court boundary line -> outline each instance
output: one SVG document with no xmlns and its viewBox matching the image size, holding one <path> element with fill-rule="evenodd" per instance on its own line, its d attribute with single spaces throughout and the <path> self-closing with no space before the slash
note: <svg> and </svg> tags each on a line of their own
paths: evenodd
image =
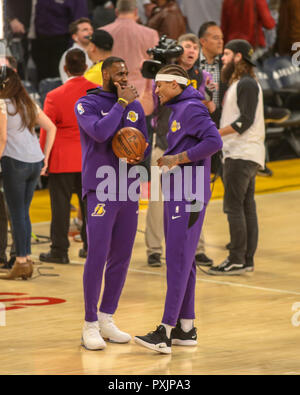
<svg viewBox="0 0 300 395">
<path fill-rule="evenodd" d="M 196 276 L 196 281 L 204 282 L 213 284 L 230 286 L 239 288 L 243 288 L 252 290 L 256 290 L 266 292 L 283 294 L 290 295 L 299 295 L 300 297 L 300 292 L 294 291 L 284 290 L 280 289 L 263 287 L 227 281 L 220 281 L 211 279 L 207 279 Z M 153 272 L 141 269 L 137 269 L 129 267 L 128 272 L 141 274 L 152 275 L 166 278 L 166 274 L 164 273 Z M 74 261 L 70 261 L 69 265 L 84 266 L 85 262 Z M 31 258 L 39 260 L 39 257 L 33 254 Z M 46 262 L 41 262 L 41 268 L 44 263 Z"/>
<path fill-rule="evenodd" d="M 196 276 L 196 280 L 199 281 L 221 285 L 233 286 L 241 288 L 245 288 L 249 289 L 262 291 L 269 292 L 285 294 L 294 295 L 300 295 L 300 290 L 299 292 L 295 291 L 291 291 L 278 289 L 262 287 L 257 286 L 238 283 L 236 283 L 228 281 L 221 281 L 209 279 L 200 278 L 199 276 Z M 159 273 L 150 272 L 145 270 L 129 268 L 128 272 L 133 272 L 143 274 L 147 274 L 154 275 L 162 277 L 165 277 L 165 274 Z"/>
</svg>

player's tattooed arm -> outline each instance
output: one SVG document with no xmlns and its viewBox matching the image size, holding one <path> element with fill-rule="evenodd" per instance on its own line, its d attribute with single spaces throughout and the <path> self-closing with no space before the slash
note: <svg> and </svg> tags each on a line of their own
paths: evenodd
<svg viewBox="0 0 300 395">
<path fill-rule="evenodd" d="M 167 155 L 162 157 L 157 160 L 157 163 L 159 167 L 166 166 L 170 169 L 175 166 L 179 165 L 180 164 L 189 163 L 192 161 L 188 158 L 187 151 L 184 151 L 184 152 L 174 155 Z"/>
</svg>

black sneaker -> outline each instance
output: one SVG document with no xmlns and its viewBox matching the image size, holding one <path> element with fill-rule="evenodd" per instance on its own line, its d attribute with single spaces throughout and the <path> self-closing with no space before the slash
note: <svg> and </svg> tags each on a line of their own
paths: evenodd
<svg viewBox="0 0 300 395">
<path fill-rule="evenodd" d="M 213 260 L 207 257 L 206 254 L 202 253 L 195 255 L 195 257 L 196 265 L 199 266 L 209 267 L 213 265 Z"/>
<path fill-rule="evenodd" d="M 12 256 L 9 261 L 6 262 L 1 265 L 1 269 L 8 270 L 12 269 L 13 266 L 16 260 L 16 257 Z"/>
<path fill-rule="evenodd" d="M 218 276 L 224 275 L 228 276 L 233 275 L 237 275 L 242 274 L 246 272 L 246 268 L 244 264 L 238 264 L 231 261 L 227 258 L 223 263 L 218 266 L 212 267 L 209 269 L 208 274 L 215 275 L 220 275 Z"/>
<path fill-rule="evenodd" d="M 267 167 L 265 165 L 265 168 L 263 169 L 258 170 L 257 173 L 258 176 L 267 177 L 271 177 L 273 175 L 273 171 Z"/>
<path fill-rule="evenodd" d="M 7 264 L 7 260 L 6 256 L 0 256 L 0 268 L 2 268 Z"/>
<path fill-rule="evenodd" d="M 134 339 L 136 343 L 152 350 L 165 354 L 171 354 L 171 338 L 168 338 L 166 334 L 166 329 L 163 325 L 159 325 L 155 331 L 151 332 L 144 336 L 136 336 Z"/>
<path fill-rule="evenodd" d="M 39 257 L 39 260 L 42 262 L 52 263 L 63 264 L 67 264 L 69 263 L 69 259 L 67 255 L 65 256 L 58 256 L 56 255 L 51 251 L 47 253 L 41 253 Z"/>
<path fill-rule="evenodd" d="M 188 332 L 183 331 L 181 327 L 180 321 L 178 321 L 176 327 L 172 329 L 171 334 L 172 345 L 185 346 L 193 346 L 197 345 L 197 330 L 195 327 L 193 328 Z"/>
<path fill-rule="evenodd" d="M 148 265 L 152 267 L 160 267 L 162 266 L 161 259 L 161 254 L 157 253 L 154 253 L 148 256 Z"/>
</svg>

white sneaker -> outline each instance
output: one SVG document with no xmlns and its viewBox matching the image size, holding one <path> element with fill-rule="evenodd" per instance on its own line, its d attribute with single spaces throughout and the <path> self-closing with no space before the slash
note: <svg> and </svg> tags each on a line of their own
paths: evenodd
<svg viewBox="0 0 300 395">
<path fill-rule="evenodd" d="M 87 322 L 85 321 L 82 333 L 82 344 L 86 349 L 91 350 L 101 350 L 105 348 L 106 347 L 106 343 L 105 342 L 101 336 L 99 330 L 99 325 L 98 321 L 92 322 Z"/>
<path fill-rule="evenodd" d="M 101 336 L 111 342 L 116 343 L 127 343 L 131 340 L 131 336 L 128 334 L 119 330 L 115 324 L 111 315 L 107 315 L 106 319 L 100 318 L 100 314 L 98 312 L 98 315 L 100 331 Z"/>
</svg>

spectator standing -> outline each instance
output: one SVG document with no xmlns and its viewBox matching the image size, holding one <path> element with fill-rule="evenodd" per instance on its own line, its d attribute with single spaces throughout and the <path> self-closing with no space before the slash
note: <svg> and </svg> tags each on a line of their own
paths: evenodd
<svg viewBox="0 0 300 395">
<path fill-rule="evenodd" d="M 87 48 L 90 42 L 86 37 L 93 35 L 93 28 L 90 19 L 86 18 L 80 18 L 70 24 L 69 29 L 70 34 L 74 43 L 71 49 L 77 48 L 82 50 L 85 54 L 86 58 L 86 63 L 89 69 L 93 64 L 93 63 L 88 56 L 87 52 Z M 66 51 L 62 56 L 59 64 L 59 68 L 60 78 L 64 84 L 69 78 L 64 69 L 66 55 L 68 51 Z"/>
<path fill-rule="evenodd" d="M 147 49 L 152 48 L 158 44 L 159 38 L 156 31 L 147 27 L 141 25 L 136 22 L 138 15 L 136 0 L 118 0 L 116 8 L 117 18 L 114 23 L 104 26 L 102 29 L 110 33 L 114 39 L 114 46 L 111 55 L 120 57 L 124 59 L 128 68 L 129 74 L 129 83 L 134 85 L 141 95 L 145 88 L 145 79 L 142 77 L 140 69 L 144 60 L 149 58 L 147 53 Z"/>
<path fill-rule="evenodd" d="M 277 39 L 275 49 L 280 55 L 290 55 L 299 50 L 299 44 L 298 44 L 294 50 L 292 50 L 293 43 L 299 43 L 300 41 L 300 2 L 296 0 L 282 0 L 280 4 L 279 13 L 279 18 L 277 34 Z"/>
<path fill-rule="evenodd" d="M 183 15 L 186 17 L 189 30 L 194 34 L 198 34 L 199 28 L 202 24 L 208 21 L 213 21 L 220 26 L 221 18 L 222 0 L 182 0 L 182 4 L 181 7 Z"/>
<path fill-rule="evenodd" d="M 0 162 L 0 236 L 0 263 L 1 267 L 6 269 L 11 268 L 15 260 L 14 243 L 12 245 L 10 253 L 11 258 L 9 262 L 7 262 L 7 255 L 6 257 L 8 227 L 8 214 L 3 187 L 2 171 Z M 0 66 L 6 66 L 12 68 L 17 73 L 17 61 L 11 56 L 0 57 Z"/>
<path fill-rule="evenodd" d="M 103 61 L 107 58 L 111 56 L 113 46 L 114 42 L 113 38 L 107 31 L 100 29 L 102 30 L 97 30 L 88 38 L 89 42 L 87 49 L 88 56 L 93 63 L 93 66 L 91 67 L 85 72 L 84 77 L 89 81 L 97 85 L 102 86 L 103 82 L 102 77 L 102 67 Z"/>
<path fill-rule="evenodd" d="M 180 35 L 186 33 L 186 22 L 184 17 L 176 1 L 172 0 L 151 0 L 154 4 L 158 5 L 152 11 L 151 15 L 148 20 L 148 26 L 158 31 L 160 37 L 167 34 L 167 37 L 177 40 Z"/>
<path fill-rule="evenodd" d="M 88 13 L 87 0 L 66 0 L 62 1 L 50 0 L 37 0 L 35 12 L 35 31 L 36 37 L 32 42 L 32 56 L 37 68 L 38 76 L 38 81 L 47 78 L 59 77 L 59 66 L 60 58 L 67 49 L 70 41 L 69 28 L 70 23 L 82 17 L 88 17 Z"/>
<path fill-rule="evenodd" d="M 233 40 L 225 45 L 223 58 L 224 67 L 222 71 L 222 76 L 229 84 L 224 101 L 219 131 L 223 141 L 223 154 L 224 162 L 223 173 L 224 195 L 224 211 L 227 215 L 230 233 L 229 257 L 222 263 L 210 269 L 209 273 L 215 275 L 234 275 L 254 270 L 254 256 L 257 248 L 258 238 L 258 225 L 255 198 L 255 180 L 258 169 L 265 167 L 265 148 L 264 144 L 265 132 L 263 101 L 262 90 L 256 79 L 254 71 L 255 65 L 252 60 L 253 48 L 246 40 Z"/>
<path fill-rule="evenodd" d="M 266 48 L 266 43 L 263 30 L 263 27 L 267 29 L 273 29 L 275 26 L 275 22 L 271 14 L 266 0 L 224 0 L 222 8 L 221 26 L 224 36 L 224 44 L 234 39 L 243 39 L 249 42 L 255 50 L 259 48 Z"/>
<path fill-rule="evenodd" d="M 33 266 L 31 259 L 31 224 L 29 214 L 29 210 L 35 188 L 40 174 L 45 174 L 52 146 L 55 138 L 56 128 L 49 118 L 43 113 L 31 99 L 23 86 L 17 73 L 7 66 L 1 66 L 0 83 L 0 102 L 1 106 L 0 117 L 0 133 L 1 139 L 0 154 L 5 196 L 9 209 L 12 224 L 14 241 L 16 248 L 16 260 L 10 272 L 2 278 L 9 279 L 21 278 L 25 279 L 32 276 Z M 41 150 L 34 128 L 36 123 L 48 131 L 44 154 Z"/>
<path fill-rule="evenodd" d="M 212 77 L 214 83 L 216 84 L 217 88 L 213 93 L 213 100 L 216 105 L 216 110 L 211 114 L 212 118 L 218 127 L 221 111 L 221 105 L 227 86 L 221 82 L 221 71 L 223 64 L 222 65 L 221 55 L 223 52 L 223 34 L 221 28 L 213 21 L 209 21 L 200 26 L 198 34 L 200 45 L 201 46 L 199 60 L 200 68 L 208 72 Z"/>
<path fill-rule="evenodd" d="M 52 218 L 51 220 L 50 235 L 52 244 L 50 252 L 40 254 L 40 261 L 44 262 L 63 263 L 69 263 L 68 252 L 69 245 L 68 234 L 70 219 L 70 203 L 73 191 L 77 194 L 80 204 L 83 223 L 81 229 L 81 236 L 84 243 L 83 249 L 79 253 L 80 257 L 85 258 L 87 249 L 84 208 L 81 196 L 82 192 L 81 173 L 81 150 L 79 129 L 74 111 L 74 107 L 77 100 L 86 94 L 86 90 L 98 87 L 96 85 L 89 82 L 83 76 L 86 69 L 85 56 L 84 52 L 76 48 L 69 51 L 66 55 L 65 71 L 69 78 L 65 84 L 55 89 L 47 94 L 44 106 L 44 112 L 50 118 L 57 128 L 56 136 L 49 161 L 48 169 L 49 179 L 48 185 L 50 194 Z M 40 136 L 41 147 L 44 147 L 46 139 L 46 131 L 42 128 Z"/>
</svg>

